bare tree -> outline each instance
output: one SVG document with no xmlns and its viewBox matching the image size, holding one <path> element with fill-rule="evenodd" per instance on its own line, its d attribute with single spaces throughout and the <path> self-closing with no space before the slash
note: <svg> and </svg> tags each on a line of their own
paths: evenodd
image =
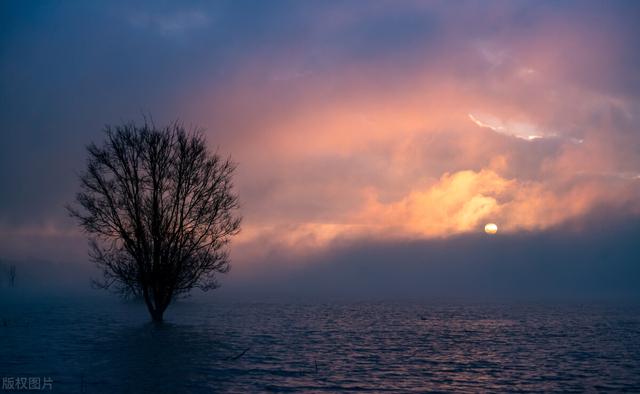
<svg viewBox="0 0 640 394">
<path fill-rule="evenodd" d="M 70 213 L 90 236 L 90 258 L 102 269 L 103 279 L 94 282 L 100 287 L 114 290 L 124 296 L 134 296 L 143 298 L 154 321 L 162 321 L 164 311 L 175 297 L 187 294 L 193 287 L 206 291 L 217 287 L 216 275 L 230 270 L 227 247 L 231 237 L 239 232 L 241 219 L 238 214 L 238 197 L 233 191 L 232 177 L 235 167 L 234 163 L 208 151 L 203 135 L 197 130 L 189 133 L 179 122 L 160 129 L 146 122 L 141 127 L 131 123 L 105 129 L 106 138 L 102 146 L 89 144 L 87 169 L 80 176 L 81 190 L 76 197 L 76 205 L 67 207 Z"/>
<path fill-rule="evenodd" d="M 16 266 L 12 264 L 11 266 L 10 264 L 8 271 L 9 283 L 10 287 L 14 287 L 15 283 L 16 271 Z"/>
</svg>

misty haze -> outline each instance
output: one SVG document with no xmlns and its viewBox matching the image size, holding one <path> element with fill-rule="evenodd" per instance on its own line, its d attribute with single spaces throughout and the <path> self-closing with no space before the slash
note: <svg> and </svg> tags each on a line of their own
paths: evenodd
<svg viewBox="0 0 640 394">
<path fill-rule="evenodd" d="M 0 3 L 0 392 L 118 393 L 389 392 L 640 392 L 640 57 L 638 53 L 640 3 L 629 1 L 317 1 L 105 2 L 8 0 Z"/>
</svg>

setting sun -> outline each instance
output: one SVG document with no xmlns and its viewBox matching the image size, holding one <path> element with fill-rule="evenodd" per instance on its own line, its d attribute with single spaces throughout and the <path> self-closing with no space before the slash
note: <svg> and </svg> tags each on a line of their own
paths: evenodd
<svg viewBox="0 0 640 394">
<path fill-rule="evenodd" d="M 487 234 L 496 234 L 498 230 L 498 226 L 494 223 L 489 223 L 485 225 L 484 230 Z"/>
</svg>

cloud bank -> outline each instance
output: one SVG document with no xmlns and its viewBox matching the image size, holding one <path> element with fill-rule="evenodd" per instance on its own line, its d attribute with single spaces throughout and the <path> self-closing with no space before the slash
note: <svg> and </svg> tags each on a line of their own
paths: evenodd
<svg viewBox="0 0 640 394">
<path fill-rule="evenodd" d="M 231 250 L 240 272 L 252 272 L 286 250 L 283 259 L 299 265 L 344 243 L 437 242 L 480 234 L 486 221 L 499 224 L 499 236 L 514 237 L 550 233 L 570 223 L 584 222 L 595 212 L 608 212 L 637 222 L 640 212 L 640 135 L 637 131 L 640 114 L 640 58 L 636 49 L 640 8 L 633 2 L 429 2 L 329 2 L 307 3 L 281 1 L 255 4 L 231 2 L 172 4 L 114 2 L 109 4 L 5 3 L 0 60 L 3 143 L 0 147 L 0 257 L 84 261 L 85 240 L 65 215 L 62 206 L 72 199 L 77 182 L 74 174 L 84 165 L 84 144 L 100 139 L 101 126 L 152 114 L 158 124 L 176 118 L 206 128 L 211 149 L 231 154 L 238 163 L 237 183 L 245 218 L 243 231 Z"/>
</svg>

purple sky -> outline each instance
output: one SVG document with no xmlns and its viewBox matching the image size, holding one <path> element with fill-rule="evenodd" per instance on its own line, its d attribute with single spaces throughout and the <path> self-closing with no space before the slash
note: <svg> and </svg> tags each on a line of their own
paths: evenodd
<svg viewBox="0 0 640 394">
<path fill-rule="evenodd" d="M 24 263 L 36 272 L 38 265 L 54 264 L 71 279 L 88 277 L 86 238 L 66 215 L 64 205 L 73 200 L 89 141 L 100 141 L 102 126 L 152 116 L 158 125 L 176 119 L 205 128 L 210 147 L 239 161 L 236 184 L 242 202 L 243 230 L 232 246 L 233 272 L 221 280 L 224 292 L 383 296 L 472 294 L 640 295 L 637 241 L 640 237 L 640 55 L 638 48 L 640 6 L 634 1 L 485 1 L 151 2 L 14 2 L 0 5 L 0 207 L 0 260 Z M 498 233 L 490 237 L 483 230 L 485 223 L 497 223 Z"/>
</svg>

